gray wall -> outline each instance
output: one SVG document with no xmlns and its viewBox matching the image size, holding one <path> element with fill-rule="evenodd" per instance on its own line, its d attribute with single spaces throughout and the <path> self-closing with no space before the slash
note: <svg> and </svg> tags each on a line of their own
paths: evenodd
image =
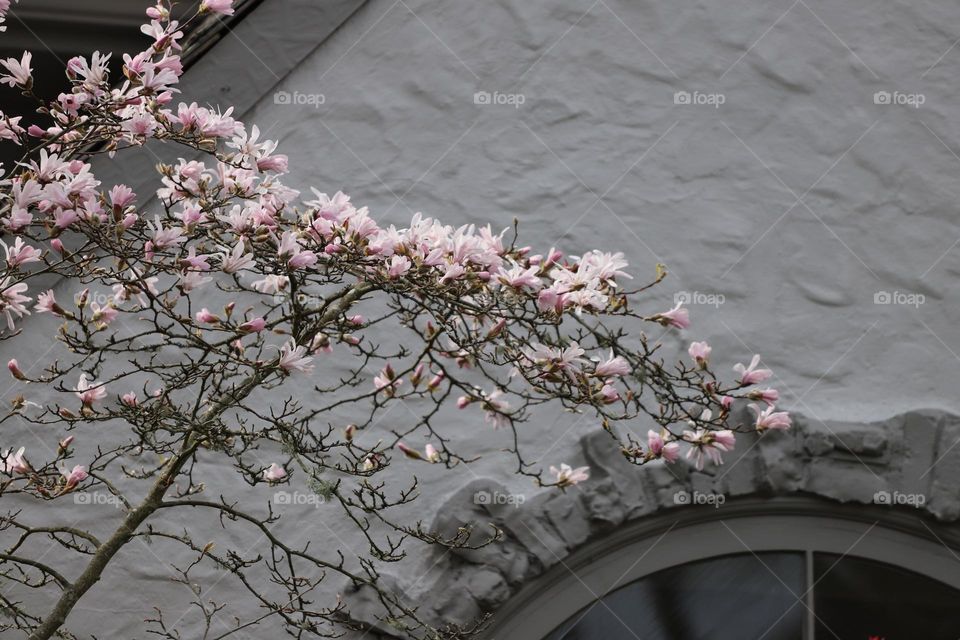
<svg viewBox="0 0 960 640">
<path fill-rule="evenodd" d="M 593 247 L 625 252 L 639 280 L 652 274 L 657 261 L 667 264 L 673 276 L 648 298 L 651 313 L 672 306 L 674 291 L 689 292 L 694 326 L 689 332 L 658 335 L 672 348 L 706 338 L 722 371 L 758 352 L 777 373 L 784 406 L 827 428 L 835 420 L 874 421 L 920 407 L 959 411 L 953 382 L 960 367 L 960 310 L 951 302 L 949 281 L 960 271 L 960 226 L 954 213 L 960 164 L 959 97 L 952 79 L 960 63 L 951 25 L 960 24 L 960 8 L 952 3 L 703 2 L 371 0 L 322 41 L 359 3 L 323 4 L 269 0 L 186 76 L 184 97 L 229 103 L 238 95 L 248 124 L 256 123 L 291 158 L 291 187 L 347 191 L 384 223 L 404 224 L 415 210 L 455 223 L 477 222 L 505 228 L 517 217 L 526 242 L 546 251 L 552 244 L 572 254 Z M 456 480 L 438 472 L 424 478 L 424 491 L 440 497 L 475 476 L 505 477 L 510 466 L 495 453 L 506 443 L 472 415 L 458 414 L 464 442 L 486 457 Z M 529 425 L 524 438 L 544 450 L 544 464 L 584 459 L 577 440 L 596 426 L 567 417 Z M 150 607 L 135 594 L 112 594 L 104 588 L 78 608 L 79 630 L 99 624 L 99 610 L 121 611 L 129 623 Z M 334 513 L 318 513 L 288 525 L 300 535 L 326 540 L 352 539 Z M 136 182 L 153 160 L 145 156 L 140 165 L 104 167 L 105 174 Z M 155 572 L 159 563 L 144 555 L 126 558 L 136 579 Z M 876 104 L 877 91 L 890 92 L 893 102 L 920 93 L 923 105 Z M 675 93 L 694 95 L 724 104 L 675 104 Z M 511 104 L 478 104 L 477 92 L 495 93 Z M 507 489 L 533 497 L 529 484 L 506 478 Z M 893 304 L 874 304 L 878 291 L 891 293 Z"/>
<path fill-rule="evenodd" d="M 593 246 L 625 251 L 639 277 L 649 275 L 658 259 L 676 276 L 649 299 L 651 311 L 668 305 L 675 290 L 723 295 L 722 306 L 692 305 L 694 328 L 682 339 L 709 339 L 724 369 L 758 351 L 779 375 L 787 406 L 822 417 L 883 418 L 904 409 L 929 406 L 955 408 L 953 376 L 960 369 L 958 331 L 949 283 L 960 267 L 955 209 L 960 102 L 954 78 L 960 59 L 951 30 L 960 10 L 949 3 L 790 3 L 520 2 L 399 1 L 372 1 L 277 85 L 276 90 L 324 95 L 321 107 L 277 105 L 269 94 L 246 116 L 280 141 L 296 169 L 293 185 L 347 190 L 384 220 L 400 224 L 418 209 L 454 222 L 489 222 L 506 227 L 516 216 L 529 242 L 545 249 L 553 243 L 570 252 Z M 723 94 L 720 107 L 673 104 L 677 91 Z M 921 107 L 874 103 L 876 91 L 923 94 Z M 874 305 L 877 291 L 923 295 L 924 305 Z M 523 95 L 521 106 L 474 104 L 476 91 Z"/>
</svg>

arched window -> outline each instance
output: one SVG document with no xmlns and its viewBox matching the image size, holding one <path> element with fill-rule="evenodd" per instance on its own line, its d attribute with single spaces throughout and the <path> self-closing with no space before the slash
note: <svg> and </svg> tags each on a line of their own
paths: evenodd
<svg viewBox="0 0 960 640">
<path fill-rule="evenodd" d="M 809 636 L 807 626 L 813 629 L 815 639 L 896 639 L 955 640 L 960 637 L 960 591 L 923 575 L 893 565 L 847 555 L 788 552 L 765 552 L 757 554 L 745 553 L 689 563 L 657 572 L 612 592 L 572 616 L 548 636 L 548 640 L 609 640 L 615 638 L 650 640 L 742 640 L 746 639 L 801 640 Z"/>
<path fill-rule="evenodd" d="M 926 640 L 957 640 L 960 636 L 960 556 L 949 545 L 956 533 L 935 530 L 918 516 L 849 505 L 825 505 L 820 501 L 800 498 L 770 501 L 750 500 L 716 509 L 693 509 L 639 521 L 590 543 L 562 561 L 533 584 L 527 585 L 502 608 L 487 637 L 503 640 Z"/>
</svg>

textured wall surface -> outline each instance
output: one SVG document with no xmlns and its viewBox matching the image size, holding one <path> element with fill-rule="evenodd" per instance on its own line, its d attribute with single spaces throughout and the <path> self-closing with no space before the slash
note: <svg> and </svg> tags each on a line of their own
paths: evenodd
<svg viewBox="0 0 960 640">
<path fill-rule="evenodd" d="M 348 192 L 383 222 L 403 225 L 416 210 L 455 223 L 519 224 L 525 241 L 543 251 L 554 245 L 572 254 L 591 247 L 623 251 L 641 280 L 663 261 L 673 276 L 649 296 L 649 312 L 667 309 L 678 291 L 691 303 L 692 330 L 656 336 L 673 349 L 695 338 L 710 341 L 720 370 L 759 352 L 776 373 L 784 407 L 805 414 L 804 431 L 751 449 L 751 458 L 724 479 L 723 492 L 764 485 L 785 492 L 801 490 L 840 500 L 869 501 L 877 490 L 923 491 L 933 517 L 957 520 L 960 459 L 956 421 L 941 411 L 913 421 L 897 416 L 922 407 L 960 414 L 955 382 L 960 369 L 960 315 L 950 283 L 960 272 L 960 224 L 955 211 L 960 171 L 960 97 L 954 78 L 960 63 L 953 26 L 960 24 L 960 6 L 947 2 L 745 2 L 369 0 L 331 35 L 328 21 L 346 17 L 360 3 L 341 3 L 329 13 L 284 0 L 265 0 L 259 23 L 247 21 L 186 76 L 184 98 L 227 103 L 240 94 L 246 121 L 280 142 L 296 171 L 286 180 L 293 187 Z M 77 608 L 75 632 L 110 628 L 105 637 L 133 637 L 153 598 L 169 585 L 157 572 L 167 559 L 140 548 Z M 591 459 L 580 440 L 597 426 L 565 416 L 530 425 L 523 437 L 543 451 L 543 463 L 591 461 L 601 469 L 581 493 L 536 498 L 546 505 L 574 500 L 576 515 L 595 508 L 599 520 L 623 519 L 621 489 L 604 489 L 614 458 Z M 455 479 L 438 472 L 423 478 L 423 491 L 435 495 L 416 514 L 428 521 L 453 488 L 475 478 L 496 478 L 506 492 L 536 499 L 529 485 L 508 477 L 509 464 L 495 454 L 505 443 L 474 415 L 450 414 L 465 444 L 485 457 Z M 455 619 L 498 603 L 537 569 L 517 578 L 512 564 L 475 577 L 470 597 L 445 604 L 434 591 L 431 606 Z M 351 529 L 324 507 L 285 525 L 298 538 L 341 543 Z M 448 564 L 434 566 L 432 558 L 411 558 L 414 592 L 429 593 Z M 573 516 L 550 533 L 564 554 L 595 521 Z M 155 160 L 145 153 L 139 162 L 105 168 L 113 179 L 135 183 Z M 637 495 L 656 496 L 658 470 L 634 477 Z M 115 589 L 123 570 L 144 583 L 143 592 L 127 593 Z M 544 562 L 543 551 L 524 546 L 522 562 Z M 925 450 L 904 457 L 904 432 Z M 711 476 L 681 472 L 685 482 L 713 484 Z M 914 490 L 921 474 L 909 464 L 937 468 Z M 227 471 L 207 481 L 211 487 L 231 482 Z"/>
<path fill-rule="evenodd" d="M 530 242 L 544 249 L 553 244 L 569 251 L 598 246 L 625 251 L 638 274 L 650 274 L 656 261 L 665 262 L 675 276 L 650 301 L 651 311 L 669 304 L 675 291 L 690 292 L 694 322 L 690 335 L 708 339 L 729 363 L 758 351 L 778 373 L 787 404 L 823 418 L 883 418 L 905 409 L 929 406 L 956 409 L 952 380 L 960 349 L 949 283 L 960 268 L 955 208 L 960 102 L 954 76 L 960 61 L 949 26 L 960 11 L 947 3 L 778 3 L 534 2 L 384 1 L 369 2 L 340 31 L 280 82 L 275 90 L 323 97 L 323 104 L 279 104 L 268 94 L 248 116 L 282 144 L 298 171 L 293 185 L 347 190 L 384 220 L 402 223 L 418 210 L 456 222 L 489 222 L 505 227 L 516 217 Z M 877 292 L 888 292 L 894 304 L 873 304 Z M 674 104 L 677 91 L 702 104 Z M 476 93 L 486 92 L 492 104 L 477 104 Z"/>
</svg>

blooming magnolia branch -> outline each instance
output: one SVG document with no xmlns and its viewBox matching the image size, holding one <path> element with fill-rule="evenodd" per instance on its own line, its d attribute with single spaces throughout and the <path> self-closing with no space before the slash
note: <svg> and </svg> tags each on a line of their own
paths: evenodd
<svg viewBox="0 0 960 640">
<path fill-rule="evenodd" d="M 381 580 L 381 566 L 404 558 L 411 539 L 449 548 L 494 542 L 499 532 L 478 543 L 467 527 L 451 539 L 398 515 L 418 496 L 417 464 L 458 468 L 474 460 L 470 451 L 460 451 L 445 409 L 452 406 L 510 434 L 516 471 L 543 487 L 569 488 L 588 479 L 590 469 L 557 461 L 546 471 L 526 454 L 521 428 L 545 404 L 586 415 L 609 431 L 631 463 L 676 462 L 683 453 L 700 468 L 735 447 L 735 430 L 787 429 L 790 416 L 774 409 L 776 390 L 754 388 L 771 376 L 756 356 L 727 383 L 710 370 L 711 347 L 692 342 L 687 359 L 668 366 L 638 327 L 645 322 L 685 330 L 690 318 L 681 306 L 656 314 L 641 312 L 644 291 L 666 277 L 661 267 L 651 283 L 631 289 L 622 254 L 590 250 L 576 258 L 517 245 L 517 231 L 447 225 L 417 213 L 406 228 L 384 227 L 343 193 L 302 198 L 279 179 L 290 167 L 275 145 L 224 112 L 174 100 L 182 70 L 179 42 L 192 21 L 232 12 L 232 0 L 203 0 L 196 15 L 179 25 L 164 2 L 148 9 L 148 49 L 124 58 L 122 83 L 110 85 L 107 54 L 72 58 L 65 69 L 73 89 L 50 100 L 34 95 L 30 53 L 0 62 L 0 81 L 37 100 L 37 125 L 0 113 L 0 138 L 23 148 L 22 161 L 5 172 L 0 197 L 5 256 L 0 291 L 6 341 L 19 336 L 33 313 L 57 318 L 58 357 L 26 367 L 13 358 L 7 366 L 24 391 L 1 421 L 59 435 L 48 451 L 8 441 L 0 466 L 0 495 L 19 504 L 1 516 L 0 576 L 15 589 L 2 591 L 3 628 L 36 640 L 71 636 L 66 625 L 72 610 L 126 546 L 141 538 L 180 548 L 187 564 L 176 565 L 174 582 L 190 586 L 205 638 L 223 638 L 255 625 L 276 624 L 298 638 L 333 636 L 353 623 L 348 600 L 321 603 L 323 581 L 336 575 L 376 592 L 385 625 L 410 638 L 464 638 L 481 628 L 437 628 Z M 246 487 L 306 485 L 311 495 L 336 506 L 368 551 L 359 555 L 342 548 L 312 550 L 284 539 L 272 504 L 257 506 L 226 489 L 212 497 L 203 480 L 226 465 Z M 122 184 L 106 187 L 94 176 L 89 159 L 152 142 L 180 145 L 187 157 L 162 166 L 153 202 Z M 229 604 L 209 601 L 194 577 L 204 565 L 230 575 L 260 609 L 228 625 L 217 618 Z M 107 536 L 70 525 L 44 504 L 97 492 L 107 495 L 115 507 Z M 221 550 L 207 538 L 217 524 L 250 531 L 264 542 L 251 552 Z M 758 417 L 753 425 L 727 424 L 735 398 L 748 398 Z M 176 623 L 157 608 L 149 632 L 164 638 L 180 638 Z M 41 590 L 52 606 L 42 610 L 10 594 Z M 380 427 L 388 410 L 404 405 L 410 419 Z M 42 539 L 57 545 L 57 562 L 44 558 L 35 544 Z M 384 479 L 391 466 L 411 473 L 406 485 Z M 288 393 L 291 379 L 311 382 L 310 395 Z M 629 426 L 653 424 L 644 441 L 632 436 Z M 51 284 L 79 294 L 59 300 Z M 406 444 L 416 439 L 428 442 L 423 450 Z"/>
</svg>

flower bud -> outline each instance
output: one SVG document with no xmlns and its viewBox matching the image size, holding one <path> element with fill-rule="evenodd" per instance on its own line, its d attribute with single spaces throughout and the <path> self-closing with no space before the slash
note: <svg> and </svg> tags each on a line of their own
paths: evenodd
<svg viewBox="0 0 960 640">
<path fill-rule="evenodd" d="M 442 371 L 439 372 L 428 382 L 427 389 L 431 391 L 437 389 L 445 377 L 445 373 Z"/>
<path fill-rule="evenodd" d="M 8 368 L 14 378 L 18 380 L 27 380 L 26 376 L 19 367 L 16 359 L 11 359 L 8 363 Z"/>
<path fill-rule="evenodd" d="M 406 457 L 417 460 L 422 460 L 423 456 L 417 451 L 409 447 L 400 441 L 397 445 L 397 447 Z"/>
</svg>

